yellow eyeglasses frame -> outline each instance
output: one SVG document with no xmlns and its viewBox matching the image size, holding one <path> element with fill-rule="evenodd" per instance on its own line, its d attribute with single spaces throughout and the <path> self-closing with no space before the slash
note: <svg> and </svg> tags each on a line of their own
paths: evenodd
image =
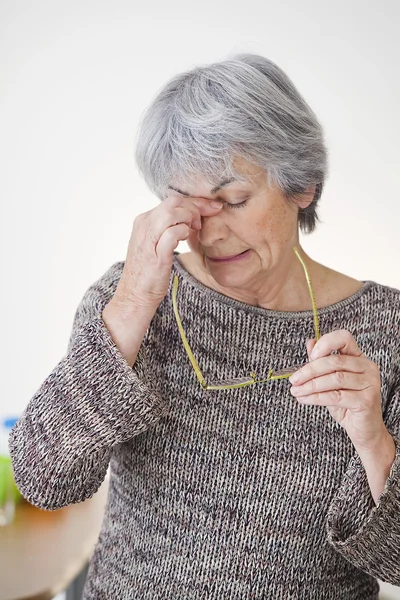
<svg viewBox="0 0 400 600">
<path fill-rule="evenodd" d="M 172 298 L 174 312 L 183 344 L 201 386 L 205 390 L 232 389 L 279 379 L 288 378 L 303 365 L 289 367 L 274 373 L 273 369 L 270 370 L 267 378 L 258 380 L 254 372 L 250 373 L 249 378 L 240 378 L 218 383 L 218 382 L 207 383 L 192 352 L 184 331 L 177 306 L 178 277 L 175 274 L 173 283 Z M 316 340 L 320 339 L 319 323 L 318 316 L 314 294 L 310 278 L 307 268 L 297 248 L 293 247 L 294 252 L 302 265 L 305 273 L 313 309 L 314 323 L 314 334 Z"/>
</svg>

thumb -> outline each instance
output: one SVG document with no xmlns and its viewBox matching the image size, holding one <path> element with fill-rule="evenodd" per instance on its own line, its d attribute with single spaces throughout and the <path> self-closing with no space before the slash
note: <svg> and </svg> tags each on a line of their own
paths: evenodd
<svg viewBox="0 0 400 600">
<path fill-rule="evenodd" d="M 306 341 L 306 345 L 308 357 L 309 361 L 310 359 L 310 355 L 312 350 L 316 343 L 316 340 L 314 339 L 309 339 Z"/>
</svg>

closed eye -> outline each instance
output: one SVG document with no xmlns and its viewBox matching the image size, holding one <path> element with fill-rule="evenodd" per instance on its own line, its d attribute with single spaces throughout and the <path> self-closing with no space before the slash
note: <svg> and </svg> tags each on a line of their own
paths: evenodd
<svg viewBox="0 0 400 600">
<path fill-rule="evenodd" d="M 246 198 L 243 202 L 235 204 L 227 203 L 227 206 L 231 209 L 235 209 L 243 207 L 248 203 L 249 198 Z"/>
<path fill-rule="evenodd" d="M 247 205 L 247 204 L 250 199 L 250 197 L 246 197 L 245 200 L 239 203 L 234 204 L 221 200 L 217 200 L 225 204 L 231 209 L 236 209 L 241 208 Z M 184 194 L 181 192 L 177 192 L 182 195 L 189 197 L 189 195 L 188 194 Z"/>
</svg>

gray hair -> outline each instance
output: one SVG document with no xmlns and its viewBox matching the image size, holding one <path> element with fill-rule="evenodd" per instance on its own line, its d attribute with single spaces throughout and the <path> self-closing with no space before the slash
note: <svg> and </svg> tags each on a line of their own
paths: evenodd
<svg viewBox="0 0 400 600">
<path fill-rule="evenodd" d="M 325 147 L 322 128 L 313 112 L 285 73 L 276 64 L 260 55 L 247 53 L 236 55 L 227 60 L 197 67 L 174 77 L 164 86 L 142 116 L 136 141 L 135 158 L 138 169 L 152 192 L 162 199 L 166 197 L 168 185 L 175 181 L 186 181 L 199 172 L 215 187 L 224 179 L 248 180 L 232 166 L 234 157 L 239 156 L 264 169 L 269 185 L 281 189 L 287 201 L 293 201 L 312 185 L 316 186 L 314 197 L 307 209 L 299 208 L 298 218 L 299 226 L 304 233 L 312 233 L 318 220 L 317 207 L 327 174 L 327 151 Z"/>
</svg>

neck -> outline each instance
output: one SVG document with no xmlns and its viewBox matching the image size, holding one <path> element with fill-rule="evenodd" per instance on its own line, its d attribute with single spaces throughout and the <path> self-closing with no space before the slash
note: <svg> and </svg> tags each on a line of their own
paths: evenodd
<svg viewBox="0 0 400 600">
<path fill-rule="evenodd" d="M 259 257 L 259 268 L 254 270 L 254 275 L 246 283 L 246 287 L 224 286 L 210 273 L 205 264 L 201 262 L 201 268 L 204 278 L 208 281 L 208 285 L 221 293 L 248 304 L 272 310 L 285 311 L 295 311 L 310 310 L 312 306 L 309 290 L 303 266 L 294 252 L 291 246 L 283 257 L 279 264 L 270 269 L 263 269 L 262 261 Z M 325 268 L 311 259 L 297 242 L 296 246 L 307 268 L 314 291 L 323 279 Z"/>
</svg>

